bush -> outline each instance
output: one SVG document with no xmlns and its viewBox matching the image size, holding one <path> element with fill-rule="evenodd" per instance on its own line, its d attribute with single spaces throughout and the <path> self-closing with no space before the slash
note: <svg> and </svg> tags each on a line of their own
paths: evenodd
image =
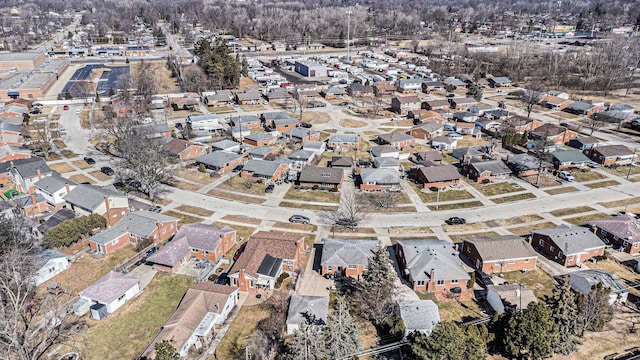
<svg viewBox="0 0 640 360">
<path fill-rule="evenodd" d="M 297 190 L 301 187 L 298 185 L 294 185 L 293 188 Z"/>
<path fill-rule="evenodd" d="M 82 236 L 90 234 L 94 228 L 106 228 L 106 219 L 98 214 L 91 214 L 91 215 L 65 221 L 51 229 L 45 234 L 45 246 L 49 248 L 64 246 L 68 246 L 78 241 Z"/>
<path fill-rule="evenodd" d="M 328 191 L 333 192 L 338 192 L 338 188 L 334 187 L 333 187 Z"/>
<path fill-rule="evenodd" d="M 438 191 L 438 188 L 435 186 L 433 186 L 429 188 L 431 190 L 429 191 L 436 192 Z"/>
<path fill-rule="evenodd" d="M 283 281 L 289 277 L 290 276 L 287 272 L 283 272 L 278 278 L 275 285 L 276 288 L 280 288 Z"/>
<path fill-rule="evenodd" d="M 320 188 L 319 185 L 316 184 L 312 186 L 312 190 L 318 190 Z"/>
<path fill-rule="evenodd" d="M 219 276 L 216 274 L 211 274 L 208 278 L 209 281 L 214 282 L 218 279 Z"/>
<path fill-rule="evenodd" d="M 206 166 L 202 163 L 198 165 L 198 171 L 202 173 L 206 172 Z"/>
</svg>

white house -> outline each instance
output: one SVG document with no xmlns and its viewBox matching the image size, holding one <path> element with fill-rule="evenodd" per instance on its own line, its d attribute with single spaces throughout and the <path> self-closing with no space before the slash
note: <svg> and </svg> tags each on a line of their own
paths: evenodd
<svg viewBox="0 0 640 360">
<path fill-rule="evenodd" d="M 77 186 L 75 183 L 60 176 L 59 174 L 55 173 L 54 175 L 43 178 L 34 184 L 36 193 L 42 194 L 46 202 L 56 208 L 62 207 L 66 202 L 64 197 Z"/>
<path fill-rule="evenodd" d="M 134 297 L 140 292 L 139 283 L 139 279 L 114 271 L 110 272 L 79 293 L 81 299 L 86 299 L 92 303 L 91 312 L 94 319 L 100 320 L 105 316 L 114 312 L 123 305 Z"/>
<path fill-rule="evenodd" d="M 70 266 L 69 260 L 65 254 L 49 249 L 47 249 L 37 254 L 36 266 L 38 270 L 37 270 L 33 280 L 35 285 L 37 286 L 47 281 L 63 271 L 67 270 Z"/>
<path fill-rule="evenodd" d="M 600 283 L 602 284 L 603 288 L 610 289 L 609 300 L 609 304 L 620 303 L 625 303 L 628 297 L 628 288 L 618 276 L 612 273 L 598 269 L 589 269 L 569 273 L 571 288 L 575 291 L 587 296 L 591 292 L 592 287 Z"/>
<path fill-rule="evenodd" d="M 438 306 L 431 300 L 405 300 L 403 301 L 398 301 L 396 311 L 403 321 L 405 326 L 405 337 L 413 331 L 417 331 L 429 336 L 436 325 L 440 322 L 440 318 Z"/>
<path fill-rule="evenodd" d="M 532 290 L 520 285 L 499 285 L 497 286 L 489 286 L 487 289 L 487 301 L 497 314 L 503 314 L 505 311 L 505 306 L 512 306 L 518 309 L 526 309 L 529 303 L 533 302 L 537 302 L 537 298 Z"/>
<path fill-rule="evenodd" d="M 311 151 L 315 154 L 318 155 L 322 155 L 326 150 L 326 142 L 322 141 L 306 140 L 303 145 L 303 150 L 307 151 Z"/>
<path fill-rule="evenodd" d="M 436 149 L 443 150 L 449 150 L 456 149 L 457 147 L 457 139 L 451 137 L 445 136 L 438 136 L 431 140 L 431 147 Z"/>
<path fill-rule="evenodd" d="M 193 131 L 212 131 L 219 130 L 223 129 L 219 122 L 218 118 L 216 114 L 206 114 L 202 115 L 189 115 L 186 119 L 186 123 L 190 125 Z"/>
</svg>

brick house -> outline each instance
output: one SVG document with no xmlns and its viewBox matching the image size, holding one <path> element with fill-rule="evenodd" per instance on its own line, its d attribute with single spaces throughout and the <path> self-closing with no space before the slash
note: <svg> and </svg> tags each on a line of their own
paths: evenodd
<svg viewBox="0 0 640 360">
<path fill-rule="evenodd" d="M 128 245 L 151 244 L 158 244 L 167 240 L 177 233 L 177 226 L 178 219 L 149 211 L 137 211 L 128 213 L 113 226 L 94 235 L 89 238 L 90 249 L 92 251 L 106 255 L 110 254 Z"/>
<path fill-rule="evenodd" d="M 531 231 L 531 245 L 537 250 L 550 259 L 566 267 L 577 266 L 592 258 L 604 255 L 605 244 L 589 229 L 581 227 L 573 227 L 566 225 L 561 225 L 555 228 L 535 230 Z"/>
<path fill-rule="evenodd" d="M 216 264 L 223 255 L 232 249 L 237 242 L 236 231 L 228 226 L 220 226 L 201 224 L 195 224 L 183 225 L 175 235 L 172 241 L 168 242 L 151 256 L 146 261 L 153 263 L 155 268 L 161 271 L 170 273 L 174 273 L 180 269 L 180 267 L 189 261 L 209 260 L 212 264 Z"/>
<path fill-rule="evenodd" d="M 437 136 L 443 135 L 443 125 L 437 122 L 434 121 L 430 122 L 426 122 L 415 126 L 410 129 L 408 133 L 411 136 L 418 139 L 430 140 Z"/>
<path fill-rule="evenodd" d="M 524 271 L 536 269 L 538 255 L 533 249 L 530 244 L 521 237 L 513 235 L 495 236 L 487 236 L 467 238 L 462 238 L 462 254 L 468 258 L 475 268 L 489 274 L 516 271 Z"/>
<path fill-rule="evenodd" d="M 322 240 L 322 253 L 320 262 L 321 270 L 320 275 L 325 276 L 333 275 L 338 278 L 345 277 L 349 277 L 359 281 L 365 272 L 366 272 L 369 258 L 372 257 L 379 243 L 374 240 L 359 240 L 349 239 L 347 240 L 341 239 L 326 238 Z"/>
<path fill-rule="evenodd" d="M 391 95 L 395 93 L 396 88 L 394 84 L 386 81 L 378 81 L 373 85 L 373 89 L 376 96 L 380 96 Z"/>
<path fill-rule="evenodd" d="M 420 109 L 416 109 L 418 110 L 413 110 L 409 111 L 408 116 L 414 119 L 414 123 L 417 120 L 424 122 L 435 122 L 443 124 L 444 120 L 442 115 L 438 112 L 430 110 Z"/>
<path fill-rule="evenodd" d="M 633 255 L 640 254 L 640 220 L 631 215 L 625 214 L 607 218 L 590 221 L 587 223 L 603 241 L 608 244 L 612 244 L 614 247 L 623 249 L 627 253 Z"/>
<path fill-rule="evenodd" d="M 26 193 L 32 193 L 35 189 L 34 184 L 39 181 L 48 176 L 52 176 L 54 172 L 48 166 L 43 158 L 38 157 L 36 158 L 28 158 L 11 161 L 9 163 L 11 180 L 15 186 L 16 190 Z"/>
<path fill-rule="evenodd" d="M 635 153 L 624 145 L 604 145 L 591 148 L 586 151 L 586 155 L 592 160 L 605 166 L 616 165 L 622 165 L 631 164 L 633 161 Z"/>
<path fill-rule="evenodd" d="M 94 214 L 98 214 L 104 217 L 107 221 L 107 226 L 113 226 L 123 217 L 129 212 L 129 201 L 127 195 L 119 191 L 112 185 L 102 187 L 85 184 L 79 184 L 63 197 L 71 209 L 75 211 L 79 216 Z"/>
<path fill-rule="evenodd" d="M 546 171 L 553 166 L 550 162 L 544 161 L 526 153 L 521 153 L 509 157 L 507 161 L 507 165 L 511 170 L 514 175 L 518 177 L 524 177 L 536 175 L 541 171 Z"/>
<path fill-rule="evenodd" d="M 367 85 L 363 85 L 359 83 L 351 83 L 347 88 L 347 92 L 350 96 L 355 97 L 360 97 L 369 96 L 374 94 L 374 92 L 372 87 Z"/>
<path fill-rule="evenodd" d="M 306 166 L 300 170 L 299 181 L 300 187 L 311 188 L 317 186 L 321 189 L 340 189 L 344 178 L 344 171 L 340 168 L 330 168 Z"/>
<path fill-rule="evenodd" d="M 238 104 L 243 105 L 255 105 L 259 104 L 262 99 L 262 96 L 259 90 L 255 89 L 248 89 L 242 92 L 236 92 L 236 100 Z"/>
<path fill-rule="evenodd" d="M 360 190 L 367 191 L 400 191 L 401 187 L 402 179 L 397 175 L 397 171 L 390 169 L 363 169 L 360 175 L 361 181 L 360 186 Z"/>
<path fill-rule="evenodd" d="M 196 158 L 195 159 L 196 163 L 205 165 L 205 167 L 211 169 L 220 173 L 227 173 L 231 171 L 236 167 L 242 165 L 244 161 L 243 155 L 232 152 L 222 151 L 214 151 L 210 153 Z"/>
<path fill-rule="evenodd" d="M 269 182 L 275 182 L 286 177 L 288 170 L 288 166 L 287 162 L 252 159 L 247 161 L 242 170 L 241 177 L 255 182 L 259 180 Z"/>
<path fill-rule="evenodd" d="M 416 93 L 422 92 L 422 79 L 405 79 L 407 80 L 402 80 L 398 81 L 397 90 L 399 92 L 403 94 Z"/>
<path fill-rule="evenodd" d="M 585 167 L 590 160 L 579 150 L 560 150 L 552 153 L 554 167 L 558 170 L 562 170 L 574 168 L 581 168 Z"/>
<path fill-rule="evenodd" d="M 432 187 L 436 187 L 440 188 L 449 186 L 459 184 L 461 180 L 461 176 L 456 167 L 452 165 L 442 165 L 438 166 L 425 167 L 425 166 L 411 168 L 413 178 L 419 183 L 423 185 L 423 188 L 427 189 Z"/>
<path fill-rule="evenodd" d="M 308 129 L 299 127 L 293 129 L 282 132 L 282 137 L 292 143 L 299 144 L 303 144 L 309 141 L 320 141 L 320 132 L 315 130 Z"/>
<path fill-rule="evenodd" d="M 377 137 L 377 142 L 381 145 L 387 144 L 397 149 L 401 150 L 407 147 L 415 145 L 417 139 L 412 136 L 404 133 L 398 132 L 394 132 L 390 133 L 380 134 Z"/>
<path fill-rule="evenodd" d="M 477 105 L 478 103 L 475 99 L 466 97 L 464 98 L 454 98 L 450 100 L 451 108 L 452 108 L 456 110 L 468 110 L 473 106 Z"/>
<path fill-rule="evenodd" d="M 438 300 L 445 300 L 453 298 L 461 300 L 471 299 L 467 286 L 467 282 L 471 278 L 462 265 L 452 243 L 444 240 L 400 240 L 394 245 L 399 268 L 405 279 L 410 283 L 413 290 L 419 292 L 433 292 Z"/>
<path fill-rule="evenodd" d="M 547 123 L 542 125 L 531 131 L 531 135 L 536 138 L 541 139 L 545 139 L 556 144 L 562 144 L 567 143 L 571 140 L 577 138 L 577 133 L 562 126 Z"/>
<path fill-rule="evenodd" d="M 559 111 L 563 110 L 573 103 L 573 100 L 566 99 L 551 95 L 545 95 L 540 102 L 543 106 L 553 110 Z"/>
<path fill-rule="evenodd" d="M 330 86 L 330 87 L 326 89 L 321 91 L 321 96 L 328 100 L 333 99 L 342 98 L 346 93 L 345 91 L 335 86 Z"/>
<path fill-rule="evenodd" d="M 438 151 L 426 151 L 424 152 L 419 152 L 414 154 L 413 160 L 416 164 L 420 165 L 427 166 L 441 165 L 443 160 L 442 154 Z"/>
<path fill-rule="evenodd" d="M 43 214 L 52 210 L 52 208 L 46 200 L 42 194 L 37 193 L 34 193 L 23 196 L 10 199 L 21 211 L 24 215 L 28 217 L 32 217 L 37 216 Z"/>
<path fill-rule="evenodd" d="M 284 272 L 292 273 L 300 267 L 305 249 L 304 236 L 296 234 L 272 231 L 259 231 L 248 239 L 244 250 L 228 272 L 231 286 L 237 286 L 240 291 L 254 291 L 259 288 L 273 289 L 278 277 Z"/>
<path fill-rule="evenodd" d="M 407 96 L 403 97 L 396 97 L 392 98 L 391 102 L 391 106 L 392 110 L 399 114 L 407 115 L 409 111 L 413 110 L 417 110 L 421 108 L 421 100 L 416 96 Z"/>
<path fill-rule="evenodd" d="M 422 109 L 429 110 L 433 111 L 440 110 L 446 111 L 451 109 L 451 104 L 446 100 L 429 100 L 421 103 L 423 104 L 421 105 Z"/>
<path fill-rule="evenodd" d="M 259 147 L 262 146 L 266 146 L 272 144 L 278 139 L 271 133 L 259 132 L 260 133 L 251 134 L 243 137 L 242 141 L 246 144 Z"/>
<path fill-rule="evenodd" d="M 348 151 L 355 150 L 359 149 L 361 140 L 359 135 L 355 134 L 348 134 L 332 133 L 329 138 L 327 142 L 327 147 L 331 149 L 336 152 Z"/>
<path fill-rule="evenodd" d="M 168 154 L 178 158 L 180 161 L 184 161 L 193 159 L 200 156 L 207 154 L 207 146 L 190 142 L 190 141 L 175 138 L 163 145 Z"/>
<path fill-rule="evenodd" d="M 502 129 L 509 129 L 519 133 L 530 132 L 534 130 L 543 124 L 540 120 L 532 119 L 517 115 L 514 115 L 507 118 L 502 125 Z"/>
<path fill-rule="evenodd" d="M 589 116 L 593 115 L 595 113 L 604 111 L 604 107 L 599 105 L 594 104 L 581 101 L 573 102 L 564 108 L 564 111 L 580 115 Z"/>
<path fill-rule="evenodd" d="M 260 128 L 262 124 L 261 120 L 257 117 L 252 115 L 241 115 L 239 116 L 233 116 L 229 119 L 231 127 L 237 127 L 241 126 L 249 129 L 253 129 Z"/>
<path fill-rule="evenodd" d="M 294 118 L 288 117 L 289 118 L 285 118 L 277 119 L 273 120 L 273 126 L 275 130 L 281 132 L 294 129 L 300 124 L 299 120 Z"/>
<path fill-rule="evenodd" d="M 474 181 L 478 183 L 489 182 L 499 179 L 506 179 L 510 178 L 512 173 L 510 168 L 501 160 L 495 159 L 483 159 L 473 158 L 462 164 L 461 169 L 462 174 L 467 176 Z"/>
</svg>

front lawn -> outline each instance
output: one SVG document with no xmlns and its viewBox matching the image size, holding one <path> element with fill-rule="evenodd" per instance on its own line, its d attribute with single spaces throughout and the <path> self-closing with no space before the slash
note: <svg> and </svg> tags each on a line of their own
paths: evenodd
<svg viewBox="0 0 640 360">
<path fill-rule="evenodd" d="M 572 171 L 571 174 L 575 179 L 575 181 L 582 182 L 597 180 L 606 178 L 607 177 L 598 172 L 594 171 Z"/>
<path fill-rule="evenodd" d="M 170 211 L 165 211 L 161 213 L 164 215 L 169 216 L 180 219 L 180 224 L 183 225 L 195 223 L 201 223 L 203 220 L 203 218 L 193 216 L 176 212 L 174 211 L 168 210 Z"/>
<path fill-rule="evenodd" d="M 479 184 L 469 181 L 473 186 L 484 195 L 489 197 L 492 196 L 514 192 L 522 191 L 523 189 L 520 185 L 513 183 L 509 182 L 505 182 L 485 184 Z"/>
<path fill-rule="evenodd" d="M 302 190 L 291 187 L 284 196 L 284 199 L 301 201 L 310 202 L 333 203 L 338 203 L 340 198 L 340 192 L 333 192 L 322 190 Z"/>
<path fill-rule="evenodd" d="M 473 199 L 473 195 L 465 190 L 452 190 L 451 189 L 444 191 L 440 191 L 439 196 L 439 202 L 453 201 Z M 438 191 L 431 191 L 426 188 L 423 192 L 421 187 L 418 187 L 416 192 L 424 203 L 435 203 L 438 199 Z"/>
<path fill-rule="evenodd" d="M 511 284 L 520 283 L 527 288 L 532 290 L 538 298 L 542 299 L 546 296 L 550 296 L 556 284 L 555 280 L 549 275 L 541 269 L 537 269 L 533 270 L 530 270 L 524 273 L 517 271 L 503 273 L 501 276 Z"/>
<path fill-rule="evenodd" d="M 576 207 L 570 207 L 553 211 L 549 213 L 554 216 L 559 217 L 575 214 L 588 212 L 595 211 L 595 209 L 591 207 L 587 206 L 580 206 Z"/>
<path fill-rule="evenodd" d="M 241 358 L 244 354 L 247 338 L 254 334 L 260 321 L 264 320 L 270 316 L 270 312 L 260 305 L 243 306 L 239 311 L 235 319 L 229 328 L 227 332 L 216 349 L 216 359 L 236 359 Z"/>
<path fill-rule="evenodd" d="M 535 194 L 529 193 L 523 193 L 519 194 L 513 195 L 508 196 L 493 198 L 490 200 L 497 204 L 524 200 L 529 199 L 536 198 Z"/>
</svg>

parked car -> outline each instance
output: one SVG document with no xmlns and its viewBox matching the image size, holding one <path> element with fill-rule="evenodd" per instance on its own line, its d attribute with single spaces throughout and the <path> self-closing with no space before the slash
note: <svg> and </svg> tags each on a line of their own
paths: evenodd
<svg viewBox="0 0 640 360">
<path fill-rule="evenodd" d="M 68 110 L 69 108 L 69 106 L 68 105 L 64 105 L 63 108 L 63 110 Z"/>
<path fill-rule="evenodd" d="M 576 179 L 567 171 L 561 171 L 558 173 L 558 177 L 561 179 L 563 179 L 569 182 L 572 182 Z"/>
<path fill-rule="evenodd" d="M 341 106 L 348 106 L 349 104 L 349 102 L 345 102 L 347 101 L 343 102 L 342 102 L 337 105 Z"/>
<path fill-rule="evenodd" d="M 211 261 L 207 259 L 202 259 L 204 260 L 200 260 L 196 265 L 196 267 L 200 269 L 204 269 L 210 266 L 211 265 Z"/>
<path fill-rule="evenodd" d="M 490 276 L 484 272 L 480 270 L 475 270 L 475 278 L 477 283 L 486 288 L 487 286 L 494 285 L 493 281 L 492 281 Z"/>
<path fill-rule="evenodd" d="M 311 128 L 312 126 L 312 124 L 304 122 L 303 122 L 299 124 L 299 127 L 307 128 Z"/>
<path fill-rule="evenodd" d="M 267 185 L 265 189 L 265 193 L 273 193 L 274 187 L 276 187 L 272 184 L 268 184 L 270 185 Z"/>
<path fill-rule="evenodd" d="M 162 207 L 157 205 L 151 207 L 150 206 L 149 211 L 156 213 L 160 213 L 162 211 Z"/>
<path fill-rule="evenodd" d="M 591 168 L 598 168 L 599 166 L 599 164 L 597 162 L 591 161 L 587 163 L 587 166 Z"/>
<path fill-rule="evenodd" d="M 93 158 L 89 157 L 84 157 L 84 161 L 89 165 L 95 165 L 96 162 Z"/>
<path fill-rule="evenodd" d="M 443 130 L 446 131 L 451 132 L 456 131 L 456 126 L 454 125 L 450 125 L 448 124 L 443 126 Z"/>
<path fill-rule="evenodd" d="M 456 132 L 452 132 L 447 135 L 447 136 L 455 139 L 462 139 L 463 137 L 464 136 Z"/>
<path fill-rule="evenodd" d="M 129 186 L 135 188 L 139 188 L 142 186 L 141 182 L 132 178 L 129 178 L 124 180 L 124 183 Z"/>
<path fill-rule="evenodd" d="M 466 220 L 464 218 L 458 217 L 451 217 L 447 219 L 446 218 L 445 223 L 448 225 L 459 225 L 466 224 Z"/>
<path fill-rule="evenodd" d="M 30 113 L 35 115 L 36 114 L 42 114 L 42 111 L 39 109 L 35 109 L 30 112 Z"/>
<path fill-rule="evenodd" d="M 105 166 L 100 169 L 100 171 L 106 175 L 111 176 L 113 176 L 115 173 L 113 169 Z"/>
<path fill-rule="evenodd" d="M 300 215 L 293 215 L 289 218 L 289 222 L 294 223 L 308 224 L 310 223 L 310 219 L 307 217 Z"/>
<path fill-rule="evenodd" d="M 34 107 L 42 107 L 43 105 L 44 104 L 37 102 L 35 102 L 31 105 Z"/>
<path fill-rule="evenodd" d="M 245 249 L 247 242 L 243 242 L 235 253 L 233 257 L 233 261 L 237 261 L 237 260 L 241 254 L 242 254 Z"/>
</svg>

